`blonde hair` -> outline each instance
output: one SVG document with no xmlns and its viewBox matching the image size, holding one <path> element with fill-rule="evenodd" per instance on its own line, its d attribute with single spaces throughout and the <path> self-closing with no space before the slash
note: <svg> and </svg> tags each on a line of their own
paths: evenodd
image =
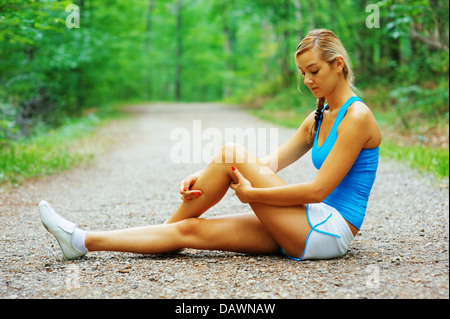
<svg viewBox="0 0 450 319">
<path fill-rule="evenodd" d="M 331 64 L 334 63 L 337 57 L 342 57 L 344 61 L 343 74 L 344 78 L 348 83 L 352 90 L 357 91 L 357 90 L 354 84 L 354 76 L 349 57 L 344 47 L 339 39 L 332 31 L 325 29 L 317 29 L 310 32 L 299 44 L 296 49 L 295 58 L 300 55 L 310 50 L 315 50 L 321 59 Z M 311 143 L 314 139 L 314 136 L 317 130 L 319 122 L 321 118 L 323 108 L 325 104 L 325 96 L 317 99 L 316 107 L 315 122 L 311 127 L 309 137 Z"/>
</svg>

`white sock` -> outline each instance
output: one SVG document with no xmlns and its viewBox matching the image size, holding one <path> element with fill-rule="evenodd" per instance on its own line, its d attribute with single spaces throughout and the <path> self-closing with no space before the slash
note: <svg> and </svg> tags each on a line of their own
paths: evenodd
<svg viewBox="0 0 450 319">
<path fill-rule="evenodd" d="M 76 226 L 73 233 L 72 242 L 73 246 L 78 250 L 85 253 L 89 252 L 85 245 L 85 243 L 86 231 L 83 230 L 77 227 Z"/>
</svg>

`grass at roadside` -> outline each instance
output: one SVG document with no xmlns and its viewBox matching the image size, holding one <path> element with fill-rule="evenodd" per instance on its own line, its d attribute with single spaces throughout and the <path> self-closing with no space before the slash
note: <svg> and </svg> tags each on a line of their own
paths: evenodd
<svg viewBox="0 0 450 319">
<path fill-rule="evenodd" d="M 385 139 L 380 148 L 380 154 L 385 157 L 392 158 L 401 162 L 405 162 L 415 169 L 432 173 L 439 178 L 449 178 L 449 150 L 444 148 L 434 148 L 420 145 L 408 146 L 398 146 L 392 139 Z"/>
<path fill-rule="evenodd" d="M 112 119 L 123 116 L 116 107 L 98 109 L 83 118 L 73 119 L 67 119 L 64 124 L 58 128 L 37 133 L 32 136 L 0 145 L 0 185 L 11 185 L 16 186 L 21 184 L 24 180 L 34 177 L 40 177 L 53 174 L 83 163 L 88 163 L 101 148 L 91 145 L 88 148 L 89 140 L 97 130 Z"/>
</svg>

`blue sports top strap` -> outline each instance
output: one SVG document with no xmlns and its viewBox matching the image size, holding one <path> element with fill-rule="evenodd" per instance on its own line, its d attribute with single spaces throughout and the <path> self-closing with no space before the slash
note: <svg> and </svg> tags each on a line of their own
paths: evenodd
<svg viewBox="0 0 450 319">
<path fill-rule="evenodd" d="M 338 129 L 337 128 L 344 117 L 347 111 L 348 107 L 354 103 L 355 101 L 359 101 L 364 102 L 357 96 L 352 96 L 345 102 L 339 110 L 338 114 L 334 122 L 332 129 L 334 128 Z M 326 104 L 322 111 L 322 115 L 319 121 L 319 128 L 322 121 L 323 112 L 328 108 L 328 104 Z"/>
<path fill-rule="evenodd" d="M 343 104 L 339 111 L 338 116 L 343 118 L 349 106 L 353 104 L 355 101 L 359 101 L 364 102 L 357 96 L 352 96 Z M 328 108 L 328 104 L 323 108 L 322 113 Z"/>
<path fill-rule="evenodd" d="M 349 98 L 340 109 L 338 114 L 339 122 L 342 120 L 346 113 L 349 106 L 353 104 L 354 102 L 359 100 L 359 101 L 363 102 L 362 101 L 359 97 L 355 96 L 353 96 Z"/>
<path fill-rule="evenodd" d="M 328 136 L 330 137 L 331 141 L 336 133 L 337 129 L 344 117 L 347 111 L 348 107 L 354 103 L 356 101 L 362 101 L 359 97 L 355 96 L 352 96 L 343 104 L 339 110 L 330 132 Z M 322 120 L 323 112 L 328 108 L 328 104 L 323 108 L 322 113 L 322 115 L 320 119 L 318 124 L 318 128 L 315 137 L 315 143 L 317 143 L 317 141 L 318 135 Z M 325 141 L 320 148 L 322 148 L 325 143 L 326 142 L 327 142 L 329 138 L 327 137 Z M 335 141 L 335 136 L 334 138 L 334 142 L 333 140 L 332 145 L 334 145 Z M 329 149 L 327 155 L 331 149 L 332 148 Z"/>
</svg>

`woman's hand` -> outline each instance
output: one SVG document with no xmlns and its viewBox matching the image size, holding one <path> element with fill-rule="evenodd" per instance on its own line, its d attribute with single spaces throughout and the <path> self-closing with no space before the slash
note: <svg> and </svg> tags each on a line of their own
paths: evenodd
<svg viewBox="0 0 450 319">
<path fill-rule="evenodd" d="M 197 198 L 202 194 L 201 190 L 191 190 L 191 188 L 195 183 L 201 175 L 202 171 L 198 172 L 188 176 L 181 181 L 179 185 L 180 195 L 181 193 L 181 199 L 184 201 L 189 201 L 193 199 Z"/>
<path fill-rule="evenodd" d="M 237 183 L 231 182 L 230 186 L 235 192 L 237 196 L 243 204 L 244 203 L 248 203 L 252 202 L 250 194 L 253 188 L 249 180 L 248 180 L 239 172 L 237 168 L 233 166 L 232 169 L 236 178 L 238 182 Z"/>
</svg>

